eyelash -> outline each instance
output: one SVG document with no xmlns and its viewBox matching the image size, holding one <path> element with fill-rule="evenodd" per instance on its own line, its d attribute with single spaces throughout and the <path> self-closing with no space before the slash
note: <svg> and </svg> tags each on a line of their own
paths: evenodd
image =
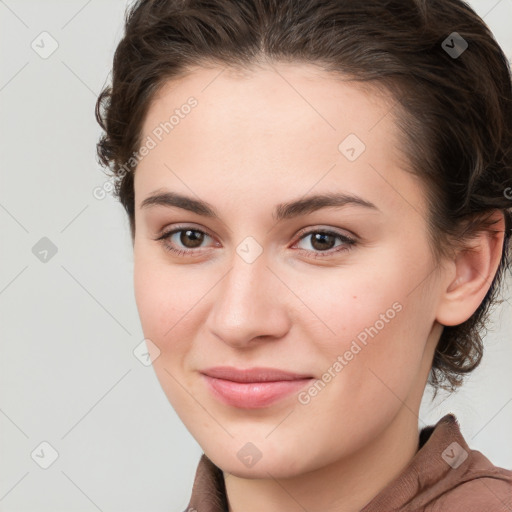
<svg viewBox="0 0 512 512">
<path fill-rule="evenodd" d="M 331 235 L 341 240 L 345 246 L 341 245 L 327 251 L 312 251 L 304 249 L 295 249 L 303 253 L 313 253 L 313 256 L 308 256 L 314 259 L 319 258 L 323 258 L 331 256 L 336 253 L 348 251 L 356 244 L 356 240 L 340 233 L 323 229 L 317 229 L 299 233 L 300 236 L 297 243 L 311 235 L 316 234 L 320 234 Z M 190 226 L 180 226 L 168 232 L 164 233 L 155 240 L 160 241 L 164 248 L 164 249 L 178 256 L 183 257 L 197 252 L 197 249 L 177 249 L 168 244 L 167 242 L 172 235 L 188 230 L 203 234 L 212 238 L 208 233 Z"/>
</svg>

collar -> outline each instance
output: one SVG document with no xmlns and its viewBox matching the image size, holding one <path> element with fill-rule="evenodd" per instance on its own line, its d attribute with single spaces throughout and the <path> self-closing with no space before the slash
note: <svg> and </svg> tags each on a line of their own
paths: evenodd
<svg viewBox="0 0 512 512">
<path fill-rule="evenodd" d="M 478 468 L 493 466 L 482 454 L 469 448 L 462 435 L 456 417 L 450 413 L 441 418 L 434 426 L 423 427 L 419 434 L 419 448 L 415 455 L 401 473 L 382 490 L 363 508 L 360 512 L 381 512 L 385 510 L 396 510 L 406 506 L 430 501 L 443 494 L 461 483 L 465 479 L 472 480 L 471 468 L 475 465 L 473 460 L 477 458 Z M 190 501 L 186 512 L 228 512 L 228 507 L 223 472 L 203 452 L 197 468 Z M 470 453 L 470 463 L 462 464 Z"/>
</svg>

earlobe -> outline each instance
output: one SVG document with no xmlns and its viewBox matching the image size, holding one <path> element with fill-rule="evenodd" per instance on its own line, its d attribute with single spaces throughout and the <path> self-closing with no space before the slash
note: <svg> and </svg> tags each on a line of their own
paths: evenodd
<svg viewBox="0 0 512 512">
<path fill-rule="evenodd" d="M 466 248 L 459 251 L 453 260 L 454 270 L 447 277 L 446 287 L 439 304 L 436 320 L 444 326 L 453 326 L 461 324 L 471 317 L 484 299 L 492 283 L 501 259 L 503 247 L 505 225 L 503 212 L 497 210 L 489 219 L 492 224 L 478 232 L 471 240 Z"/>
</svg>

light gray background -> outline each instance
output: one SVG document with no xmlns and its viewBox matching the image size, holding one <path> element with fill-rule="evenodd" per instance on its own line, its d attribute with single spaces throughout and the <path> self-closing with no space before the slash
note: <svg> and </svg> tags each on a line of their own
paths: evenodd
<svg viewBox="0 0 512 512">
<path fill-rule="evenodd" d="M 150 366 L 143 366 L 132 352 L 143 339 L 133 294 L 131 247 L 127 220 L 121 206 L 110 197 L 96 200 L 92 191 L 107 181 L 95 159 L 95 145 L 101 132 L 94 118 L 94 103 L 110 71 L 113 53 L 121 36 L 126 0 L 0 0 L 0 142 L 1 168 L 0 201 L 1 244 L 0 259 L 1 364 L 0 373 L 0 511 L 182 511 L 187 506 L 195 470 L 201 451 L 170 406 Z M 420 414 L 423 423 L 433 423 L 449 411 L 456 413 L 469 446 L 484 452 L 495 464 L 512 469 L 512 389 L 511 360 L 512 304 L 509 281 L 505 302 L 493 315 L 496 330 L 487 337 L 484 363 L 455 396 L 441 396 L 433 406 L 426 398 Z M 490 26 L 509 58 L 512 54 L 512 0 L 483 0 L 470 2 Z M 31 251 L 42 237 L 48 237 L 59 251 L 44 264 Z M 58 49 L 45 60 L 31 48 L 32 41 L 50 50 L 50 38 L 39 35 L 45 30 L 58 42 Z M 47 441 L 59 454 L 48 470 L 40 467 L 52 454 L 41 442 Z"/>
</svg>

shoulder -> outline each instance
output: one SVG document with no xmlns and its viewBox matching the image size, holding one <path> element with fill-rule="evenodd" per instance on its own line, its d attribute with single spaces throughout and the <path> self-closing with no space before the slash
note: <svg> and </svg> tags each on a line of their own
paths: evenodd
<svg viewBox="0 0 512 512">
<path fill-rule="evenodd" d="M 446 510 L 466 512 L 503 512 L 512 510 L 512 471 L 499 467 L 490 465 L 484 469 L 468 470 L 457 484 L 438 497 L 432 510 Z"/>
<path fill-rule="evenodd" d="M 420 449 L 399 477 L 391 483 L 365 508 L 363 512 L 380 512 L 384 510 L 409 512 L 512 512 L 512 471 L 495 465 L 479 451 L 470 448 L 461 433 L 459 425 L 454 415 L 450 414 L 442 418 L 435 426 L 424 429 L 420 435 Z"/>
<path fill-rule="evenodd" d="M 478 450 L 470 449 L 459 432 L 457 438 L 460 449 L 462 443 L 464 455 L 445 475 L 443 479 L 447 485 L 444 492 L 440 493 L 436 506 L 431 510 L 448 510 L 470 512 L 502 512 L 512 510 L 512 470 L 496 466 Z"/>
</svg>

